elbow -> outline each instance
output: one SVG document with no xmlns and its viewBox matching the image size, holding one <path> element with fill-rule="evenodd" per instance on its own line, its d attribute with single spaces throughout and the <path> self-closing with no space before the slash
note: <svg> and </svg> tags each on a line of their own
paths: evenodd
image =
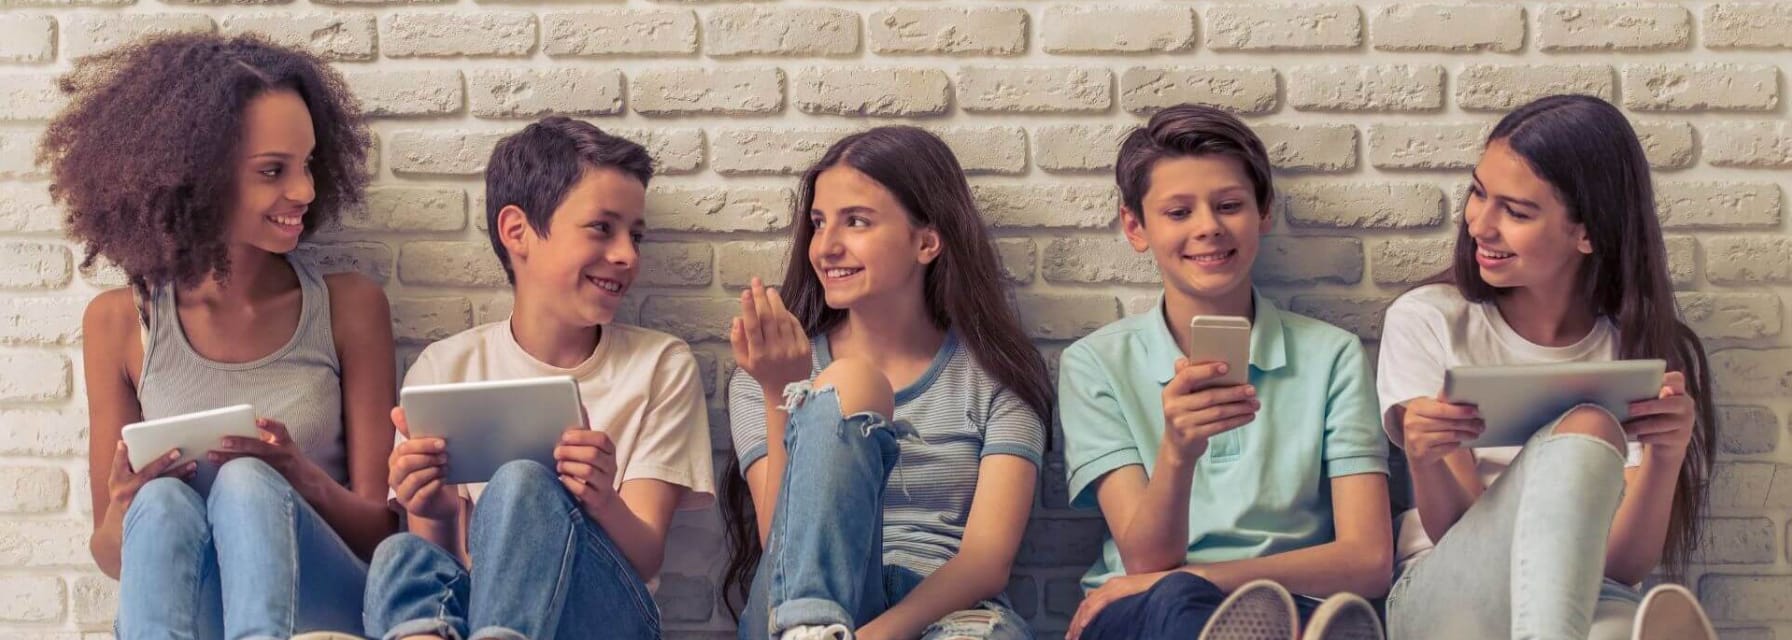
<svg viewBox="0 0 1792 640">
<path fill-rule="evenodd" d="M 1012 567 L 1012 561 L 992 562 L 986 567 L 976 572 L 978 581 L 975 587 L 976 595 L 979 600 L 993 599 L 1006 592 L 1011 577 Z"/>
<path fill-rule="evenodd" d="M 1354 567 L 1350 590 L 1353 594 L 1372 600 L 1385 597 L 1391 589 L 1394 553 L 1391 544 L 1365 544 L 1351 551 L 1358 560 Z"/>
<path fill-rule="evenodd" d="M 1174 569 L 1182 566 L 1184 557 L 1180 555 L 1142 552 L 1127 554 L 1122 552 L 1122 568 L 1127 575 L 1134 575 L 1154 573 Z"/>
<path fill-rule="evenodd" d="M 117 555 L 102 553 L 97 536 L 90 543 L 90 554 L 101 573 L 115 581 L 119 579 L 120 573 L 120 563 Z"/>
</svg>

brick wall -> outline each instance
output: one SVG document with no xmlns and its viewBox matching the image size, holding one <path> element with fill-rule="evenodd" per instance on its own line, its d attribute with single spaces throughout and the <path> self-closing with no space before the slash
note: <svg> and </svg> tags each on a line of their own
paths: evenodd
<svg viewBox="0 0 1792 640">
<path fill-rule="evenodd" d="M 902 2 L 614 0 L 600 3 L 467 0 L 0 0 L 0 490 L 0 636 L 62 639 L 107 636 L 116 586 L 91 569 L 78 314 L 95 291 L 121 283 L 115 270 L 81 271 L 30 152 L 45 121 L 61 106 L 51 80 L 75 58 L 150 32 L 260 32 L 334 60 L 375 118 L 379 152 L 371 203 L 305 250 L 335 268 L 361 270 L 386 285 L 406 360 L 428 342 L 506 314 L 509 297 L 483 238 L 480 172 L 496 138 L 545 113 L 575 114 L 646 143 L 662 167 L 651 196 L 649 262 L 624 319 L 679 334 L 700 351 L 720 448 L 727 418 L 717 390 L 729 365 L 723 330 L 735 306 L 729 295 L 752 276 L 778 273 L 792 220 L 794 176 L 841 133 L 879 122 L 912 122 L 938 131 L 959 153 L 991 225 L 1027 329 L 1052 359 L 1065 343 L 1152 302 L 1154 270 L 1117 239 L 1110 171 L 1115 134 L 1155 109 L 1182 101 L 1208 102 L 1243 114 L 1270 143 L 1286 197 L 1257 273 L 1275 299 L 1374 339 L 1383 306 L 1401 289 L 1441 268 L 1479 140 L 1502 112 L 1546 92 L 1585 92 L 1614 100 L 1633 116 L 1656 171 L 1676 286 L 1688 319 L 1707 338 L 1726 424 L 1712 488 L 1711 535 L 1693 579 L 1728 638 L 1792 638 L 1792 444 L 1782 445 L 1792 401 L 1792 342 L 1784 328 L 1784 297 L 1792 291 L 1792 236 L 1785 233 L 1786 188 L 1792 185 L 1792 132 L 1785 76 L 1792 45 L 1792 2 L 1726 3 L 1344 2 L 1274 5 L 1153 0 L 1078 3 L 948 0 Z M 1065 509 L 1062 462 L 1051 463 L 1010 592 L 1039 630 L 1060 630 L 1079 598 L 1074 579 L 1095 550 L 1101 521 Z M 718 520 L 713 513 L 680 518 L 659 596 L 675 637 L 727 637 L 716 598 Z"/>
</svg>

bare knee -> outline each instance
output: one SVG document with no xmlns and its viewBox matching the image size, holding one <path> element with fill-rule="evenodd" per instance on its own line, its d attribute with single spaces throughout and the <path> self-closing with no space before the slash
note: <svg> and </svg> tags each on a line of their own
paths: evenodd
<svg viewBox="0 0 1792 640">
<path fill-rule="evenodd" d="M 1604 440 L 1620 451 L 1626 450 L 1627 445 L 1622 427 L 1608 411 L 1598 407 L 1584 405 L 1576 407 L 1565 414 L 1555 426 L 1554 433 L 1561 434 L 1570 433 L 1596 437 Z"/>
<path fill-rule="evenodd" d="M 892 415 L 894 410 L 894 393 L 888 380 L 881 371 L 863 359 L 849 357 L 834 361 L 815 378 L 815 387 L 819 389 L 831 386 L 835 389 L 843 416 L 868 411 L 887 417 Z"/>
</svg>

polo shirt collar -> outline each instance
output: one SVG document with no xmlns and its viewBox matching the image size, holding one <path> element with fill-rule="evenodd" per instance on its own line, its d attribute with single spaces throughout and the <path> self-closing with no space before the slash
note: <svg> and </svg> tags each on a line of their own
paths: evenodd
<svg viewBox="0 0 1792 640">
<path fill-rule="evenodd" d="M 1286 338 L 1280 310 L 1254 287 L 1252 291 L 1254 311 L 1251 334 L 1250 366 L 1259 371 L 1270 371 L 1286 366 Z M 1168 327 L 1163 294 L 1160 293 L 1153 312 L 1146 320 L 1149 327 L 1141 333 L 1148 354 L 1177 354 L 1166 358 L 1158 359 L 1151 364 L 1154 379 L 1160 384 L 1166 384 L 1175 376 L 1174 359 L 1184 352 L 1176 342 Z"/>
</svg>

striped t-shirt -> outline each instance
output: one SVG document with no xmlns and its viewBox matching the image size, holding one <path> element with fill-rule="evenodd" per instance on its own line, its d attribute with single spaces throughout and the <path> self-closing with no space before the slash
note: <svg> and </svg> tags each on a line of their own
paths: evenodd
<svg viewBox="0 0 1792 640">
<path fill-rule="evenodd" d="M 1039 467 L 1046 435 L 1041 420 L 1028 405 L 979 366 L 970 352 L 961 347 L 955 333 L 950 333 L 927 371 L 917 381 L 895 392 L 895 417 L 913 424 L 923 440 L 902 439 L 900 460 L 891 472 L 883 506 L 883 564 L 909 568 L 925 577 L 956 555 L 962 541 L 983 456 L 1003 454 L 1021 457 Z M 729 405 L 733 442 L 743 471 L 767 455 L 764 394 L 757 382 L 743 370 L 736 370 L 729 383 Z M 813 377 L 832 361 L 826 335 L 813 337 Z"/>
</svg>

